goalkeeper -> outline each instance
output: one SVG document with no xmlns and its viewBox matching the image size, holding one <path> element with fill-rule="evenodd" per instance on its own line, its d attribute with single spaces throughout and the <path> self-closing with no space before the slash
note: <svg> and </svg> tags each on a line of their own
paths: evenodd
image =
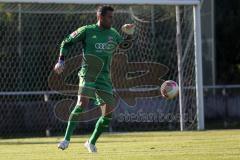
<svg viewBox="0 0 240 160">
<path fill-rule="evenodd" d="M 60 50 L 60 54 L 58 62 L 53 69 L 59 74 L 63 73 L 64 66 L 64 57 L 70 47 L 77 42 L 81 41 L 83 45 L 83 53 L 82 66 L 79 72 L 79 87 L 77 104 L 71 113 L 69 117 L 68 125 L 66 131 L 64 139 L 58 144 L 58 148 L 63 150 L 67 148 L 70 142 L 71 135 L 73 134 L 73 131 L 77 124 L 77 118 L 84 109 L 88 105 L 89 99 L 94 99 L 96 104 L 101 107 L 102 112 L 102 116 L 98 120 L 95 126 L 94 132 L 92 134 L 90 138 L 86 141 L 84 145 L 90 153 L 97 152 L 97 150 L 95 145 L 97 140 L 100 136 L 103 131 L 108 128 L 108 126 L 111 120 L 111 114 L 114 108 L 115 102 L 112 89 L 112 84 L 110 76 L 110 65 L 112 57 L 117 46 L 121 48 L 127 47 L 125 42 L 133 42 L 131 41 L 135 26 L 132 24 L 127 24 L 123 25 L 122 30 L 127 36 L 126 40 L 123 39 L 117 31 L 113 28 L 111 26 L 113 18 L 113 13 L 114 9 L 110 6 L 105 5 L 101 6 L 97 9 L 97 24 L 88 25 L 81 27 L 64 39 L 61 45 Z"/>
</svg>

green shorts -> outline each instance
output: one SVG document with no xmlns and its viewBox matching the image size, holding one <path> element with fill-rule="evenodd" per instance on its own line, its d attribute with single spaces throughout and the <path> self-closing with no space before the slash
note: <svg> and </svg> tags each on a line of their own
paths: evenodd
<svg viewBox="0 0 240 160">
<path fill-rule="evenodd" d="M 84 96 L 88 97 L 89 99 L 93 99 L 95 104 L 96 105 L 100 105 L 105 104 L 109 105 L 113 107 L 115 106 L 115 98 L 113 93 L 112 84 L 111 80 L 102 78 L 98 78 L 95 82 L 88 81 L 85 77 L 81 76 L 79 76 L 79 89 L 78 94 Z"/>
</svg>

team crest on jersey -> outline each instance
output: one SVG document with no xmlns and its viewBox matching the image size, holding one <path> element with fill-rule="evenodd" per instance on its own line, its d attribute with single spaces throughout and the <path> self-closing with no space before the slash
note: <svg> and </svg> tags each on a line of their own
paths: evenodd
<svg viewBox="0 0 240 160">
<path fill-rule="evenodd" d="M 69 35 L 73 38 L 77 36 L 76 35 L 78 34 L 78 31 L 75 31 Z"/>
</svg>

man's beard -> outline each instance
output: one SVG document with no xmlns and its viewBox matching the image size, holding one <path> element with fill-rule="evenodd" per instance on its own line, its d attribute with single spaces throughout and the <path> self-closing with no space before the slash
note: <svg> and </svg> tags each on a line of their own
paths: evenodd
<svg viewBox="0 0 240 160">
<path fill-rule="evenodd" d="M 109 25 L 104 25 L 102 26 L 106 29 L 110 29 L 111 28 L 111 24 Z"/>
</svg>

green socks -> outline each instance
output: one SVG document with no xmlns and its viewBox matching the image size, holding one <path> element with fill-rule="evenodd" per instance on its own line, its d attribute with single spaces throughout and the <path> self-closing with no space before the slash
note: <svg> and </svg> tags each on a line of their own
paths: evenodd
<svg viewBox="0 0 240 160">
<path fill-rule="evenodd" d="M 89 140 L 90 143 L 95 145 L 95 144 L 97 140 L 100 136 L 102 133 L 103 131 L 104 133 L 105 129 L 107 129 L 110 122 L 111 118 L 106 117 L 102 116 L 98 119 L 98 120 L 96 124 L 95 129 L 92 135 Z"/>
<path fill-rule="evenodd" d="M 76 105 L 72 112 L 71 113 L 69 119 L 67 128 L 65 134 L 64 140 L 70 141 L 70 139 L 76 126 L 78 123 L 78 118 L 79 114 L 83 111 L 83 109 L 80 105 Z"/>
<path fill-rule="evenodd" d="M 69 119 L 68 124 L 65 135 L 64 140 L 70 141 L 70 139 L 76 126 L 78 123 L 78 117 L 83 110 L 83 108 L 81 106 L 77 105 L 73 110 L 70 115 Z M 107 117 L 101 116 L 98 120 L 95 127 L 94 131 L 89 140 L 90 143 L 95 145 L 95 144 L 97 140 L 103 132 L 107 129 L 109 124 L 111 120 L 111 118 Z"/>
</svg>

